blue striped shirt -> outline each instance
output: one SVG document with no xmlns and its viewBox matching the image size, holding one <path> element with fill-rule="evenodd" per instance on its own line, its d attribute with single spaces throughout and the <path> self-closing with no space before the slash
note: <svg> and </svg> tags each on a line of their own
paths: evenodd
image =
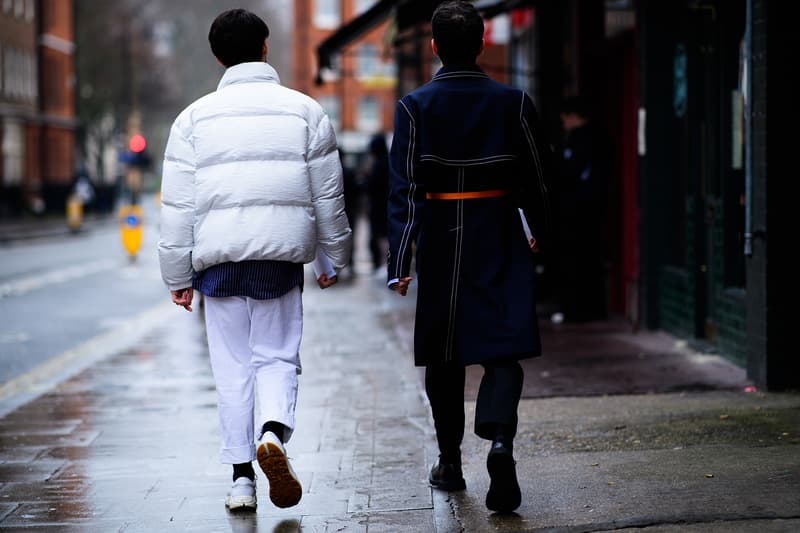
<svg viewBox="0 0 800 533">
<path fill-rule="evenodd" d="M 228 262 L 214 265 L 196 274 L 192 285 L 194 289 L 209 297 L 221 297 L 242 296 L 260 300 L 277 298 L 282 296 L 299 285 L 302 291 L 304 275 L 303 265 L 291 262 L 266 260 L 258 261 Z"/>
</svg>

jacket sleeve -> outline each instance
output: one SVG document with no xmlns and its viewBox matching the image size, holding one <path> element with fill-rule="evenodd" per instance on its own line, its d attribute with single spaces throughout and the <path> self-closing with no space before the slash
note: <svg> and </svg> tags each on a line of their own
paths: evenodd
<svg viewBox="0 0 800 533">
<path fill-rule="evenodd" d="M 416 127 L 415 118 L 404 99 L 397 103 L 394 120 L 394 133 L 390 150 L 390 189 L 388 203 L 388 234 L 389 238 L 388 281 L 409 276 L 412 256 L 412 243 L 416 243 L 423 205 L 424 191 L 415 184 L 416 148 Z"/>
<path fill-rule="evenodd" d="M 191 286 L 194 273 L 192 265 L 194 202 L 194 187 L 196 163 L 193 147 L 178 127 L 177 123 L 172 126 L 166 148 L 163 167 L 161 194 L 160 235 L 158 246 L 158 255 L 162 278 L 170 290 L 177 290 Z"/>
<path fill-rule="evenodd" d="M 541 250 L 546 250 L 550 244 L 554 229 L 551 202 L 553 173 L 555 172 L 553 150 L 539 120 L 535 106 L 528 95 L 522 91 L 519 116 L 522 143 L 521 151 L 523 155 L 522 160 L 525 167 L 522 174 L 524 178 L 521 185 L 520 204 L 533 234 Z"/>
<path fill-rule="evenodd" d="M 349 260 L 352 243 L 352 234 L 345 211 L 342 167 L 338 152 L 335 134 L 327 116 L 323 115 L 310 139 L 308 153 L 308 160 L 313 208 L 316 220 L 317 246 L 327 255 L 334 267 L 338 270 L 346 266 Z"/>
</svg>

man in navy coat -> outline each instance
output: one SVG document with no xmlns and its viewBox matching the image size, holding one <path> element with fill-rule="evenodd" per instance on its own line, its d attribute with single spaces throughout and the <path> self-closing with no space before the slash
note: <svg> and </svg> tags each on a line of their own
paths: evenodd
<svg viewBox="0 0 800 533">
<path fill-rule="evenodd" d="M 535 252 L 546 246 L 549 215 L 548 186 L 551 149 L 543 140 L 534 104 L 525 92 L 493 81 L 475 64 L 483 48 L 484 22 L 474 6 L 464 1 L 441 3 L 432 16 L 432 49 L 444 65 L 430 82 L 400 99 L 396 108 L 394 135 L 390 153 L 389 240 L 388 287 L 405 296 L 411 279 L 412 253 L 416 260 L 418 291 L 415 330 L 415 364 L 426 367 L 426 391 L 431 405 L 440 455 L 429 476 L 432 487 L 449 491 L 465 489 L 460 448 L 464 432 L 465 365 L 482 364 L 484 371 L 477 402 L 474 430 L 478 436 L 492 442 L 486 464 L 492 482 L 485 500 L 489 510 L 509 513 L 520 505 L 521 497 L 513 456 L 513 441 L 517 427 L 517 410 L 524 379 L 519 360 L 541 355 L 535 303 Z"/>
</svg>

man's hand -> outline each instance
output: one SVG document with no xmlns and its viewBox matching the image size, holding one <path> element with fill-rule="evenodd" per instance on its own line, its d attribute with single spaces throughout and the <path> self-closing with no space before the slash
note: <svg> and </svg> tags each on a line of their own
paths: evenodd
<svg viewBox="0 0 800 533">
<path fill-rule="evenodd" d="M 529 245 L 532 252 L 536 253 L 540 252 L 540 247 L 539 249 L 537 241 L 533 236 L 529 241 Z"/>
<path fill-rule="evenodd" d="M 170 291 L 171 293 L 172 301 L 177 305 L 184 307 L 187 311 L 192 312 L 192 308 L 191 305 L 193 297 L 193 290 L 190 286 L 182 289 Z"/>
<path fill-rule="evenodd" d="M 390 288 L 402 296 L 406 296 L 408 291 L 408 287 L 413 278 L 410 277 L 404 277 L 399 279 L 397 283 L 393 284 Z"/>
<path fill-rule="evenodd" d="M 325 289 L 337 283 L 338 281 L 338 276 L 334 275 L 335 276 L 329 277 L 323 273 L 317 279 L 318 284 L 321 289 Z"/>
</svg>

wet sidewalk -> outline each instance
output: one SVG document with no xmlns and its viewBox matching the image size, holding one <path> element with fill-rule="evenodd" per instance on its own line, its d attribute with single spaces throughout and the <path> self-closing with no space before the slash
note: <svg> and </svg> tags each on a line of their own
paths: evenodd
<svg viewBox="0 0 800 533">
<path fill-rule="evenodd" d="M 230 515 L 222 503 L 230 484 L 230 467 L 219 464 L 216 401 L 200 314 L 165 310 L 162 324 L 129 348 L 98 363 L 48 393 L 0 418 L 0 528 L 46 531 L 296 531 L 302 522 L 303 531 L 434 531 L 432 498 L 426 480 L 431 434 L 414 367 L 383 321 L 390 294 L 379 290 L 371 278 L 323 292 L 309 282 L 305 296 L 305 321 L 297 428 L 287 448 L 305 491 L 299 506 L 283 510 L 273 507 L 266 494 L 266 480 L 262 474 L 257 515 Z"/>
<path fill-rule="evenodd" d="M 494 516 L 482 505 L 489 481 L 484 466 L 487 444 L 470 434 L 477 374 L 470 371 L 463 461 L 468 490 L 454 495 L 430 490 L 427 473 L 437 454 L 419 369 L 413 367 L 409 349 L 413 324 L 413 292 L 404 300 L 386 290 L 382 279 L 361 276 L 323 292 L 308 278 L 304 297 L 305 321 L 296 432 L 286 448 L 305 490 L 299 506 L 278 510 L 268 500 L 265 476 L 259 476 L 259 508 L 254 515 L 229 514 L 222 503 L 230 482 L 230 467 L 219 464 L 216 401 L 200 313 L 184 313 L 169 305 L 152 311 L 148 328 L 120 343 L 108 344 L 108 353 L 82 372 L 0 417 L 0 529 L 13 531 L 140 532 L 186 531 L 281 532 L 446 532 L 643 530 L 648 531 L 800 531 L 800 395 L 745 392 L 742 371 L 716 358 L 682 351 L 670 336 L 629 332 L 622 323 L 605 323 L 557 328 L 544 324 L 544 341 L 552 356 L 526 363 L 526 396 L 520 407 L 520 427 L 515 448 L 524 501 L 515 515 Z"/>
</svg>

